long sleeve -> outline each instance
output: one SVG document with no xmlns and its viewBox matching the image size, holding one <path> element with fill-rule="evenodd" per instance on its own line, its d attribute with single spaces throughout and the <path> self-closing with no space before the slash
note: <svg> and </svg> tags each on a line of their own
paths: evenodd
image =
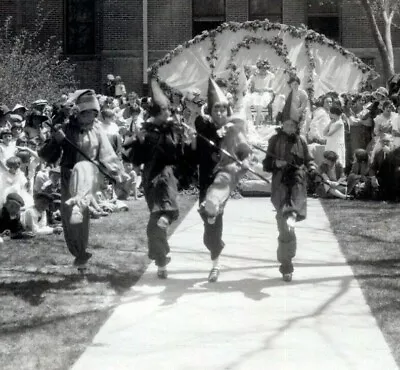
<svg viewBox="0 0 400 370">
<path fill-rule="evenodd" d="M 275 163 L 276 155 L 275 150 L 275 146 L 279 135 L 275 135 L 270 138 L 270 139 L 268 143 L 268 147 L 266 156 L 264 160 L 263 161 L 263 169 L 267 172 L 272 172 L 276 170 Z"/>
<path fill-rule="evenodd" d="M 51 138 L 46 141 L 44 145 L 38 152 L 39 157 L 49 164 L 53 164 L 57 162 L 60 157 L 61 157 L 62 149 L 60 144 L 56 142 L 56 140 L 52 138 Z"/>
<path fill-rule="evenodd" d="M 97 132 L 99 141 L 98 155 L 98 159 L 101 164 L 105 167 L 113 178 L 117 179 L 121 179 L 121 175 L 125 172 L 122 165 L 121 161 L 118 157 L 113 148 L 105 132 L 100 127 L 96 127 Z"/>
</svg>

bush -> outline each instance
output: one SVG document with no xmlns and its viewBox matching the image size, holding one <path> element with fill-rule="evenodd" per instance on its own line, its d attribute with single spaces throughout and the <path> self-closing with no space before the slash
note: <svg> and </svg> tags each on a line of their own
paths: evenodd
<svg viewBox="0 0 400 370">
<path fill-rule="evenodd" d="M 46 99 L 52 103 L 58 100 L 60 95 L 75 89 L 77 83 L 74 78 L 75 66 L 62 56 L 61 42 L 50 36 L 46 41 L 40 41 L 40 35 L 47 18 L 43 16 L 42 1 L 36 7 L 36 20 L 32 29 L 23 29 L 17 32 L 13 32 L 13 17 L 8 17 L 0 28 L 0 87 L 0 102 L 12 106 L 17 103 L 28 105 L 38 99 Z"/>
</svg>

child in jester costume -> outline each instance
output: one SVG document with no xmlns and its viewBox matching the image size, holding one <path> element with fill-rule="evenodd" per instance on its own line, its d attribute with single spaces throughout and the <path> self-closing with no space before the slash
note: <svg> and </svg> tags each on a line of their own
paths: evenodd
<svg viewBox="0 0 400 370">
<path fill-rule="evenodd" d="M 243 120 L 231 117 L 231 109 L 228 100 L 214 80 L 210 77 L 208 89 L 207 115 L 201 115 L 196 119 L 195 124 L 197 135 L 196 142 L 194 146 L 199 167 L 200 207 L 199 211 L 204 223 L 204 231 L 203 240 L 206 247 L 210 252 L 212 263 L 212 267 L 208 278 L 209 282 L 216 282 L 219 275 L 219 257 L 224 246 L 222 239 L 224 208 L 231 192 L 237 184 L 240 178 L 246 171 L 248 167 L 247 159 L 252 152 L 244 134 L 245 130 L 245 124 Z M 220 149 L 224 149 L 233 157 L 242 163 L 242 165 L 223 153 Z"/>
</svg>

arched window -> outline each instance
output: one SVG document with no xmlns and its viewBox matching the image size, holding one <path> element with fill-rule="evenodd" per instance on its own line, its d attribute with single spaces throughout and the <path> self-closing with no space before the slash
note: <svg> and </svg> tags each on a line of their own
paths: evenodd
<svg viewBox="0 0 400 370">
<path fill-rule="evenodd" d="M 192 16 L 193 22 L 192 31 L 192 35 L 195 36 L 202 33 L 202 31 L 207 30 L 215 29 L 226 20 L 225 0 L 192 0 Z"/>
<path fill-rule="evenodd" d="M 95 54 L 95 1 L 91 0 L 66 0 L 65 5 L 65 26 L 66 30 L 65 41 L 65 50 L 66 54 L 80 55 L 87 54 Z"/>
</svg>

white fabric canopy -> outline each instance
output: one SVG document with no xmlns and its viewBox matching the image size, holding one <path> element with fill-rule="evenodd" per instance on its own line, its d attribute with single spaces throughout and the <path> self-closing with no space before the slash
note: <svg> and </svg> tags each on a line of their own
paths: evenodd
<svg viewBox="0 0 400 370">
<path fill-rule="evenodd" d="M 301 88 L 305 89 L 313 87 L 315 99 L 329 91 L 335 91 L 339 93 L 354 93 L 359 91 L 362 83 L 375 74 L 364 64 L 353 55 L 342 48 L 338 45 L 313 31 L 264 22 L 255 21 L 242 23 L 229 23 L 209 33 L 205 33 L 188 42 L 171 52 L 167 59 L 161 60 L 151 67 L 157 78 L 171 88 L 177 90 L 184 95 L 190 92 L 199 91 L 202 98 L 206 97 L 208 77 L 213 73 L 215 77 L 229 77 L 231 70 L 228 65 L 233 62 L 238 66 L 254 66 L 259 59 L 269 61 L 273 68 L 276 78 L 273 87 L 276 93 L 285 95 L 288 91 L 287 83 L 289 67 L 295 67 L 295 72 L 301 80 Z M 268 45 L 275 41 L 276 47 Z M 245 42 L 248 47 L 243 47 Z M 285 56 L 289 62 L 285 62 Z"/>
</svg>

